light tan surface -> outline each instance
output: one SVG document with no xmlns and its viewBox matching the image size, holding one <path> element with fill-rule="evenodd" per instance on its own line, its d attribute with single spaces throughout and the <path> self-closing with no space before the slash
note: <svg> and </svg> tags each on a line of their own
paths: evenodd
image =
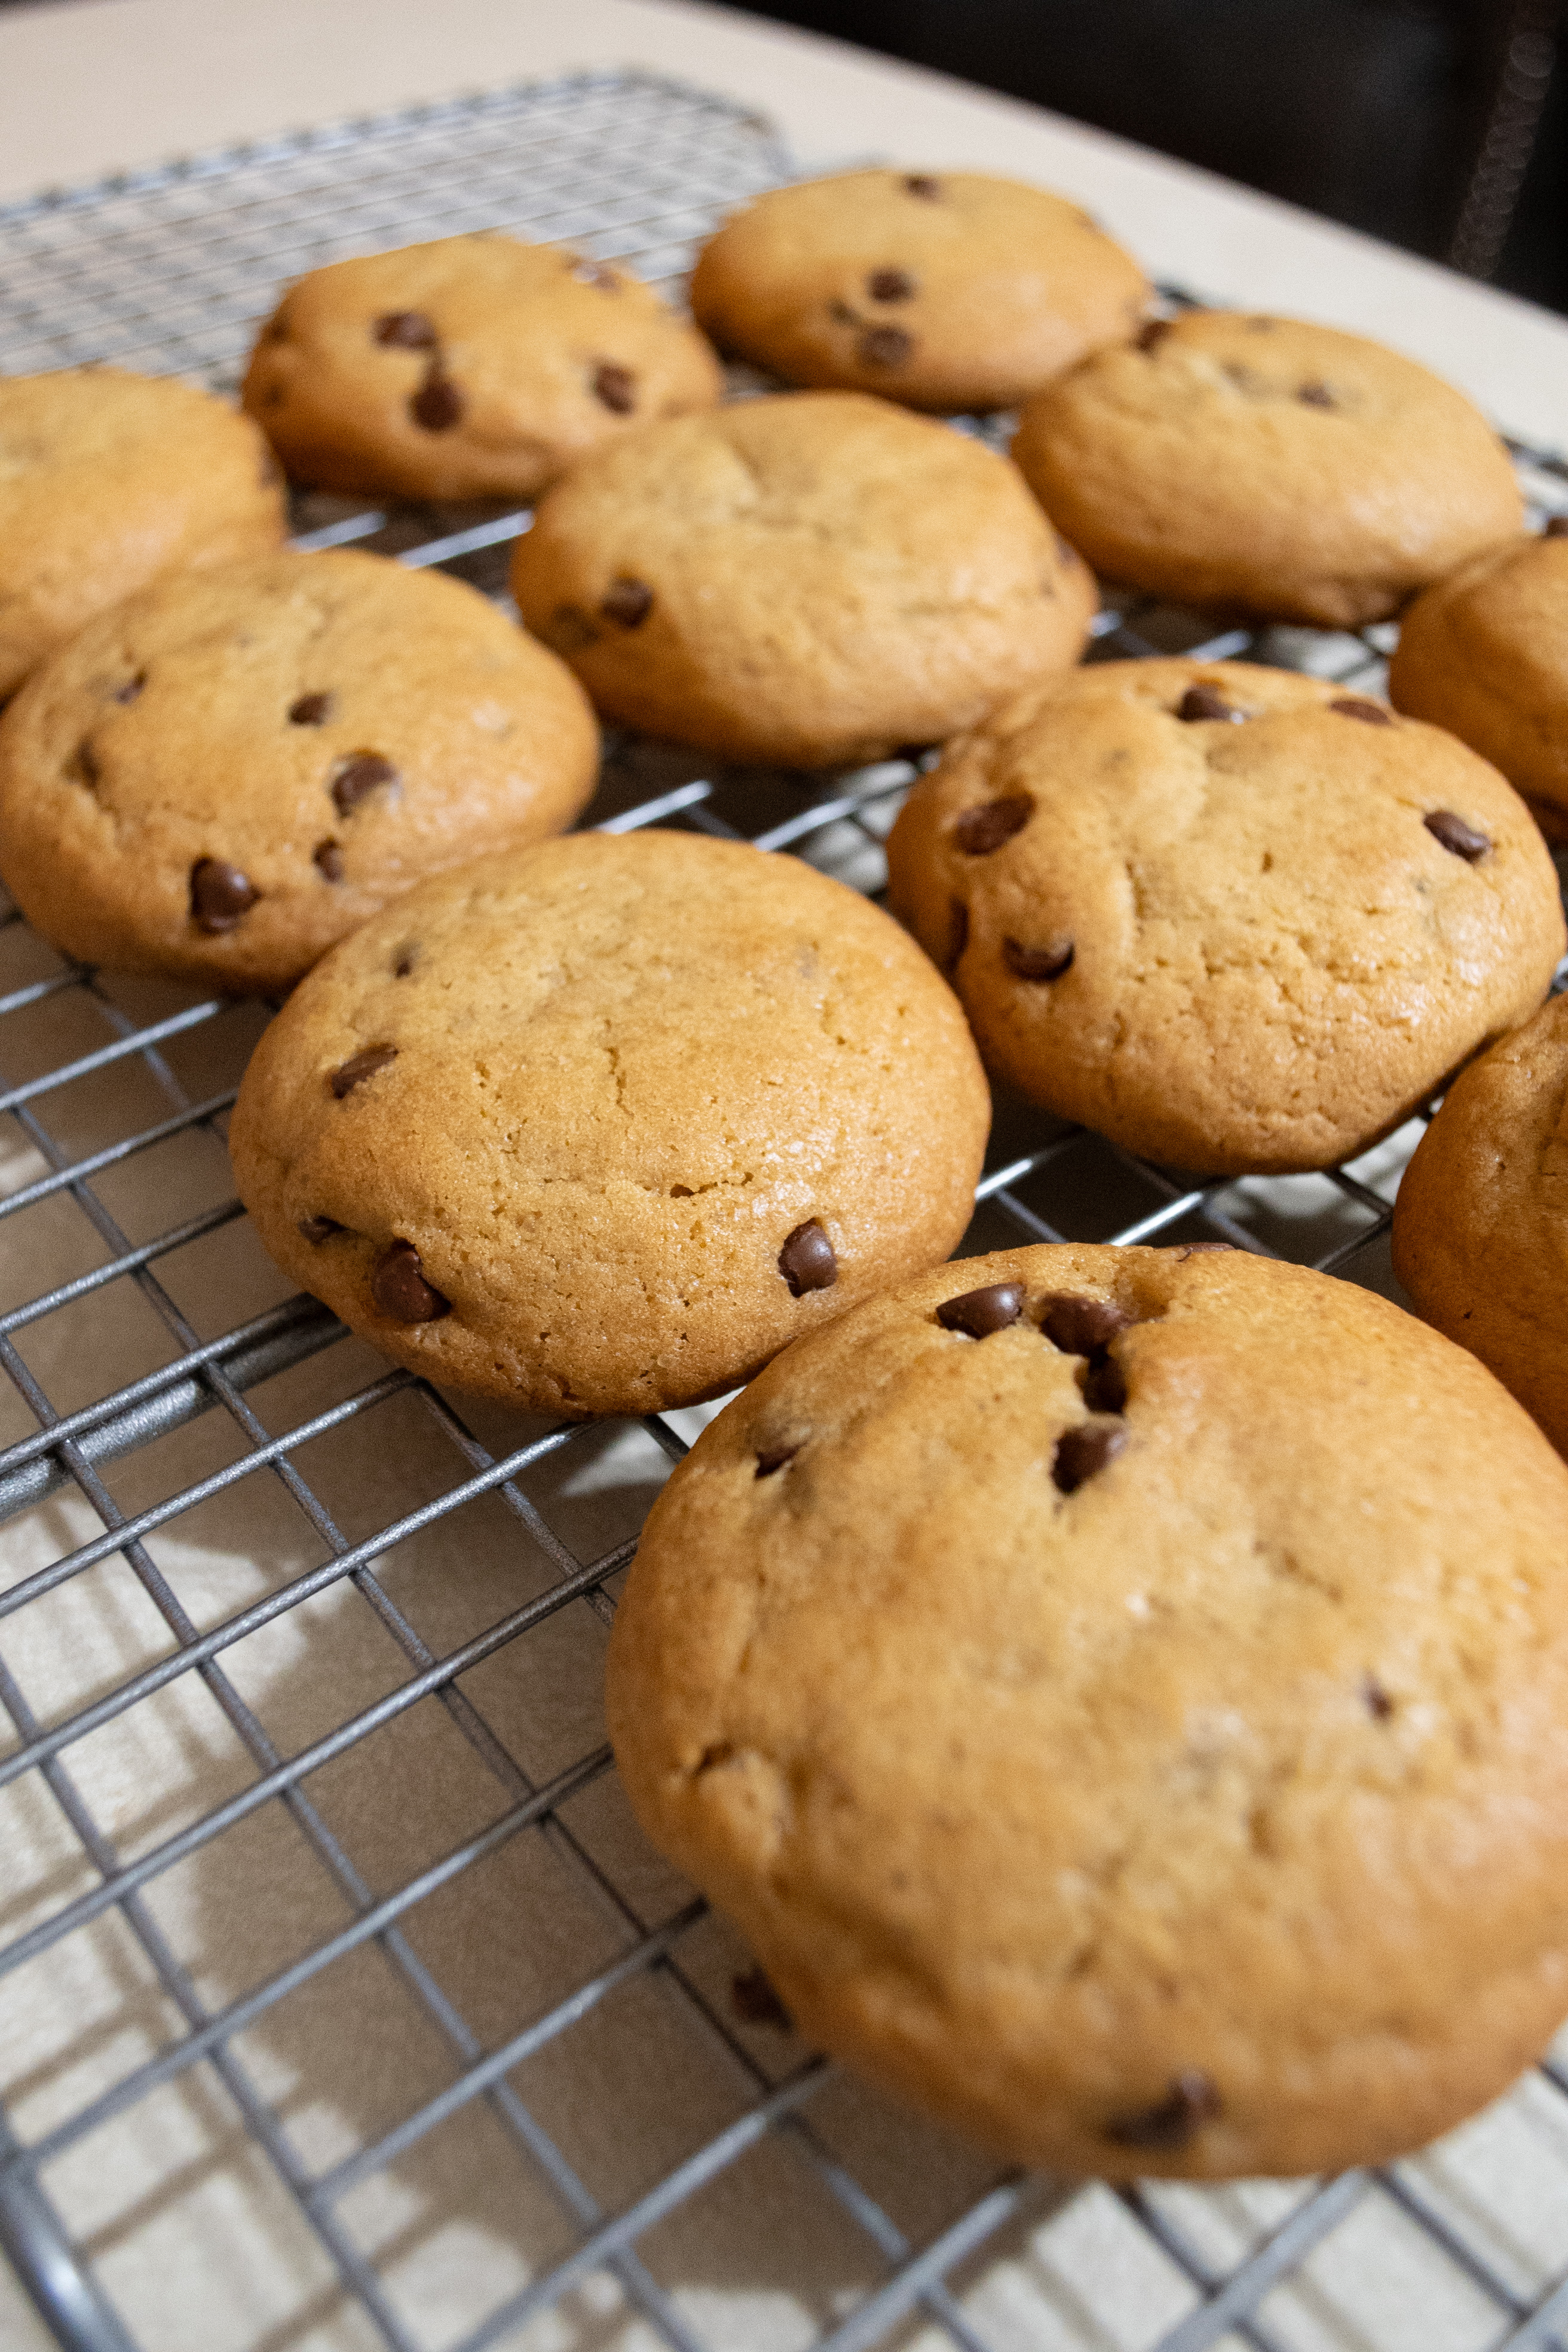
<svg viewBox="0 0 1568 2352">
<path fill-rule="evenodd" d="M 1568 2004 L 1568 1473 L 1489 1374 L 1391 1305 L 1324 1276 L 1236 1255 L 1065 1247 L 999 1254 L 935 1272 L 789 1350 L 706 1432 L 654 1506 L 611 1637 L 606 1711 L 622 1775 L 647 1831 L 738 1923 L 807 2036 L 1018 2159 L 1071 2174 L 1330 2171 L 1410 2148 L 1497 2093 L 1547 2041 Z M 1054 1293 L 1114 1302 L 1131 1321 L 1111 1348 L 1126 1388 L 1121 1451 L 1068 1495 L 1051 1472 L 1058 1440 L 1085 1425 L 1085 1358 L 1057 1349 L 1038 1327 Z M 979 1340 L 940 1327 L 934 1309 L 974 1284 L 1023 1286 L 1022 1318 Z"/>
<path fill-rule="evenodd" d="M 731 218 L 700 253 L 690 287 L 694 315 L 721 345 L 799 384 L 865 390 L 936 412 L 1013 409 L 1086 352 L 1126 335 L 1142 317 L 1150 289 L 1140 268 L 1078 205 L 1025 184 L 973 173 L 933 174 L 880 171 L 837 176 L 763 194 Z"/>
<path fill-rule="evenodd" d="M 280 477 L 258 430 L 223 401 L 174 382 L 98 368 L 0 381 L 0 701 L 40 661 L 100 612 L 168 571 L 234 561 L 278 546 L 285 528 Z"/>
<path fill-rule="evenodd" d="M 1331 628 L 1352 628 L 1391 616 L 1415 592 L 1523 525 L 1523 504 L 1508 455 L 1488 422 L 1456 390 L 1379 344 L 1270 315 L 1201 311 L 1147 330 L 1136 345 L 1102 349 L 1043 392 L 1023 415 L 1012 454 L 1054 520 L 1102 575 L 1182 604 Z"/>
<path fill-rule="evenodd" d="M 406 570 L 385 557 L 340 551 L 283 554 L 167 581 L 100 619 L 39 672 L 0 719 L 0 866 L 8 890 L 46 936 L 86 961 L 185 975 L 230 992 L 281 992 L 336 940 L 429 874 L 563 830 L 585 803 L 598 772 L 598 729 L 573 675 L 475 590 L 433 572 Z M 203 928 L 195 868 L 218 861 L 256 896 L 222 931 Z"/>
<path fill-rule="evenodd" d="M 1536 1009 L 1565 943 L 1556 875 L 1527 809 L 1498 773 L 1442 732 L 1349 697 L 1384 724 L 1331 707 L 1347 699 L 1335 685 L 1255 666 L 1172 661 L 1094 665 L 950 752 L 912 792 L 889 841 L 890 901 L 960 990 L 988 1064 L 1037 1101 L 1153 1159 L 1205 1172 L 1315 1168 L 1352 1156 L 1400 1122 L 1459 1062 Z M 1441 845 L 1423 821 L 1438 810 L 1461 817 L 1490 844 L 1474 864 Z M 1205 688 L 1245 720 L 1177 715 L 1193 686 Z M 964 835 L 987 807 L 1011 830 L 967 850 Z M 1071 959 L 1055 976 L 1026 976 L 1021 960 L 1057 950 Z"/>
<path fill-rule="evenodd" d="M 1000 701 L 1078 660 L 1097 601 L 1092 578 L 1047 525 L 1013 466 L 980 443 L 863 394 L 814 393 L 747 401 L 710 415 L 649 427 L 583 462 L 546 497 L 513 559 L 512 588 L 526 625 L 571 661 L 600 710 L 630 725 L 736 758 L 813 766 L 870 760 L 973 726 Z"/>
</svg>

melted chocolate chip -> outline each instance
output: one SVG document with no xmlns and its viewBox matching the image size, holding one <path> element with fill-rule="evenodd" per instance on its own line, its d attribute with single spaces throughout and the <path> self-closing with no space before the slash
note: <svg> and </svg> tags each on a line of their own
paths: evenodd
<svg viewBox="0 0 1568 2352">
<path fill-rule="evenodd" d="M 1551 539 L 1568 536 L 1568 514 L 1554 515 L 1548 519 L 1543 528 L 1542 536 Z"/>
<path fill-rule="evenodd" d="M 261 895 L 240 870 L 223 860 L 206 857 L 197 860 L 191 868 L 190 891 L 191 914 L 198 929 L 211 935 L 231 931 Z"/>
<path fill-rule="evenodd" d="M 634 413 L 637 404 L 637 380 L 632 371 L 618 363 L 602 362 L 596 367 L 592 381 L 593 394 L 606 409 L 616 415 L 628 415 Z"/>
<path fill-rule="evenodd" d="M 386 313 L 378 318 L 374 328 L 374 339 L 379 345 L 409 350 L 435 350 L 439 339 L 433 322 L 424 314 L 411 310 Z"/>
<path fill-rule="evenodd" d="M 1171 320 L 1157 319 L 1144 323 L 1135 338 L 1136 348 L 1146 352 L 1153 352 L 1170 333 L 1172 325 Z"/>
<path fill-rule="evenodd" d="M 1034 802 L 1028 794 L 1006 794 L 966 810 L 956 819 L 952 836 L 957 848 L 968 856 L 989 856 L 1026 826 L 1034 810 Z"/>
<path fill-rule="evenodd" d="M 1493 845 L 1489 837 L 1473 828 L 1453 812 L 1439 809 L 1427 814 L 1424 820 L 1426 829 L 1449 852 L 1472 864 L 1483 857 Z"/>
<path fill-rule="evenodd" d="M 436 433 L 452 429 L 465 414 L 466 400 L 458 386 L 442 373 L 438 360 L 433 362 L 424 383 L 409 402 L 409 413 L 416 423 L 427 432 Z"/>
<path fill-rule="evenodd" d="M 299 698 L 290 705 L 288 713 L 289 721 L 293 725 L 312 727 L 323 724 L 331 713 L 334 698 L 330 691 L 310 692 Z"/>
<path fill-rule="evenodd" d="M 1110 2118 L 1105 2127 L 1105 2137 L 1117 2145 L 1166 2150 L 1181 2148 L 1188 2144 L 1200 2126 L 1221 2113 L 1221 2100 L 1208 2074 L 1192 2068 L 1173 2077 L 1165 2098 L 1152 2107 Z"/>
<path fill-rule="evenodd" d="M 440 1319 L 451 1311 L 451 1302 L 426 1280 L 419 1255 L 414 1244 L 405 1240 L 395 1240 L 381 1255 L 372 1275 L 371 1287 L 374 1303 L 384 1316 L 402 1323 L 420 1323 Z"/>
<path fill-rule="evenodd" d="M 878 302 L 897 303 L 912 299 L 917 291 L 916 280 L 910 273 L 899 268 L 883 268 L 869 273 L 866 281 L 868 296 Z"/>
<path fill-rule="evenodd" d="M 146 685 L 146 673 L 142 670 L 113 690 L 112 698 L 117 704 L 132 705 L 139 698 Z"/>
<path fill-rule="evenodd" d="M 778 1255 L 777 1265 L 794 1297 L 831 1286 L 837 1281 L 837 1265 L 832 1244 L 820 1223 L 815 1218 L 800 1224 L 788 1235 Z"/>
<path fill-rule="evenodd" d="M 319 1245 L 335 1234 L 347 1230 L 341 1223 L 326 1215 L 314 1215 L 298 1220 L 298 1231 L 311 1245 Z"/>
<path fill-rule="evenodd" d="M 758 1966 L 732 1977 L 731 2001 L 737 2016 L 746 2023 L 770 2026 L 785 2032 L 793 2030 L 790 2015 L 764 1971 Z"/>
<path fill-rule="evenodd" d="M 1084 1423 L 1065 1433 L 1058 1444 L 1052 1468 L 1053 1482 L 1063 1495 L 1071 1495 L 1121 1452 L 1127 1442 L 1127 1431 L 1123 1423 L 1108 1422 Z"/>
<path fill-rule="evenodd" d="M 783 1469 L 801 1450 L 803 1440 L 789 1445 L 772 1449 L 761 1450 L 757 1453 L 754 1477 L 759 1480 L 771 1477 Z"/>
<path fill-rule="evenodd" d="M 341 816 L 347 818 L 374 791 L 397 781 L 398 772 L 387 759 L 376 752 L 358 752 L 339 762 L 332 772 L 330 783 L 331 796 Z"/>
<path fill-rule="evenodd" d="M 1120 1366 L 1108 1355 L 1092 1360 L 1080 1386 L 1086 1406 L 1092 1412 L 1120 1415 L 1124 1411 L 1128 1398 L 1126 1378 Z"/>
<path fill-rule="evenodd" d="M 397 1057 L 398 1048 L 392 1045 L 379 1045 L 362 1049 L 335 1069 L 329 1076 L 330 1090 L 335 1098 L 342 1100 L 366 1080 Z"/>
<path fill-rule="evenodd" d="M 328 882 L 337 884 L 342 880 L 344 869 L 341 846 L 335 839 L 328 837 L 317 845 L 312 854 L 313 863 Z"/>
<path fill-rule="evenodd" d="M 393 968 L 395 977 L 403 978 L 410 976 L 415 968 L 418 951 L 416 943 L 407 943 L 398 950 Z"/>
<path fill-rule="evenodd" d="M 888 326 L 875 326 L 866 330 L 859 338 L 858 354 L 862 364 L 872 367 L 897 368 L 905 365 L 912 355 L 915 347 L 914 339 L 902 329 Z"/>
<path fill-rule="evenodd" d="M 1034 982 L 1051 982 L 1064 975 L 1073 963 L 1076 950 L 1074 940 L 1060 937 L 1037 946 L 1022 943 L 1009 937 L 1003 940 L 1003 958 L 1007 968 L 1016 978 Z"/>
<path fill-rule="evenodd" d="M 1378 703 L 1363 698 L 1345 697 L 1331 701 L 1328 707 L 1331 712 L 1357 719 L 1368 724 L 1386 727 L 1394 724 L 1392 714 Z"/>
<path fill-rule="evenodd" d="M 979 1339 L 1016 1324 L 1022 1314 L 1024 1297 L 1023 1286 L 1016 1282 L 1002 1282 L 964 1293 L 947 1300 L 936 1309 L 937 1320 L 943 1328 Z"/>
<path fill-rule="evenodd" d="M 1134 1319 L 1129 1312 L 1113 1302 L 1074 1293 L 1055 1293 L 1046 1297 L 1040 1319 L 1043 1331 L 1057 1348 L 1068 1354 L 1091 1357 L 1104 1350 Z"/>
<path fill-rule="evenodd" d="M 937 177 L 922 174 L 906 175 L 903 184 L 905 192 L 912 196 L 928 201 L 939 201 L 942 193 L 941 181 Z"/>
<path fill-rule="evenodd" d="M 600 603 L 599 610 L 604 616 L 627 630 L 636 629 L 645 620 L 654 603 L 653 592 L 645 583 L 629 577 L 620 577 L 614 582 Z"/>
<path fill-rule="evenodd" d="M 1374 1720 L 1386 1722 L 1394 1713 L 1394 1703 L 1386 1691 L 1373 1675 L 1369 1674 L 1363 1679 L 1362 1696 L 1368 1711 Z"/>
<path fill-rule="evenodd" d="M 1310 381 L 1298 387 L 1295 396 L 1300 404 L 1331 411 L 1336 404 L 1333 395 L 1325 384 L 1318 381 Z"/>
<path fill-rule="evenodd" d="M 1228 704 L 1215 689 L 1206 685 L 1195 684 L 1184 692 L 1175 712 L 1176 718 L 1186 722 L 1218 720 L 1241 721 L 1244 715 Z"/>
<path fill-rule="evenodd" d="M 950 902 L 950 927 L 948 947 L 944 969 L 950 974 L 956 970 L 967 945 L 969 930 L 969 911 L 964 902 L 955 898 Z"/>
</svg>

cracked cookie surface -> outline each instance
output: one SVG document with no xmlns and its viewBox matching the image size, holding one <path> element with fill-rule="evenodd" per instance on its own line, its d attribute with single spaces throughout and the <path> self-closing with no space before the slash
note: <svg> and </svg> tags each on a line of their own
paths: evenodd
<svg viewBox="0 0 1568 2352">
<path fill-rule="evenodd" d="M 1568 2002 L 1568 1470 L 1485 1369 L 1388 1302 L 1332 1277 L 1232 1252 L 1057 1246 L 953 1262 L 793 1346 L 707 1428 L 654 1505 L 617 1613 L 608 1654 L 607 1721 L 626 1790 L 649 1837 L 739 1925 L 804 2037 L 1026 2164 L 1073 2176 L 1302 2174 L 1387 2158 L 1432 2137 L 1499 2093 L 1545 2045 Z"/>
</svg>

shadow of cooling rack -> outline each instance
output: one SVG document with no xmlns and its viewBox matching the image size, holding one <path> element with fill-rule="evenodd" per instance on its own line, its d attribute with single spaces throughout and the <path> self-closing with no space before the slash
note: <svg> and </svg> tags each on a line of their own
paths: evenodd
<svg viewBox="0 0 1568 2352">
<path fill-rule="evenodd" d="M 231 1197 L 222 1126 L 263 1011 L 70 966 L 14 918 L 0 929 L 0 1508 L 7 1526 L 0 1593 L 3 2063 L 0 2237 L 56 2338 L 79 2350 L 427 2347 L 921 2347 L 1436 2352 L 1568 2346 L 1568 2069 L 1550 2060 L 1488 2116 L 1408 2163 L 1328 2182 L 1074 2189 L 1019 2177 L 867 2092 L 797 2044 L 734 1937 L 642 1843 L 618 1794 L 598 1712 L 603 1636 L 644 1509 L 704 1414 L 553 1429 L 451 1401 L 368 1352 L 312 1300 L 287 1295 Z M 279 281 L 336 256 L 488 225 L 566 241 L 670 283 L 722 211 L 791 170 L 766 127 L 711 96 L 636 74 L 598 73 L 310 132 L 0 209 L 0 364 L 12 373 L 101 359 L 229 387 Z M 1348 1167 L 1294 1180 L 1201 1181 L 1003 1100 L 965 1253 L 1035 1239 L 1226 1239 L 1388 1289 L 1388 1204 L 1419 1122 Z M 614 740 L 589 824 L 681 825 L 792 852 L 874 893 L 908 762 L 833 777 L 712 770 L 673 746 Z M 298 501 L 300 544 L 365 544 L 500 591 L 524 511 Z M 1188 614 L 1112 597 L 1091 656 L 1191 649 L 1280 662 L 1375 688 L 1390 635 L 1221 631 Z M 1537 506 L 1568 507 L 1557 460 L 1515 453 Z"/>
</svg>

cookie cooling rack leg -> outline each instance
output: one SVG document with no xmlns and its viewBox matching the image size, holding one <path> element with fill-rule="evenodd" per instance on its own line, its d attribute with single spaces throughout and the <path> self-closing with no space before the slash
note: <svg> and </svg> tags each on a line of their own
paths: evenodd
<svg viewBox="0 0 1568 2352">
<path fill-rule="evenodd" d="M 81 2265 L 49 2200 L 29 2174 L 16 2162 L 18 2145 L 0 2116 L 0 2249 L 6 2254 L 65 2352 L 137 2352 L 121 2324 Z"/>
</svg>

